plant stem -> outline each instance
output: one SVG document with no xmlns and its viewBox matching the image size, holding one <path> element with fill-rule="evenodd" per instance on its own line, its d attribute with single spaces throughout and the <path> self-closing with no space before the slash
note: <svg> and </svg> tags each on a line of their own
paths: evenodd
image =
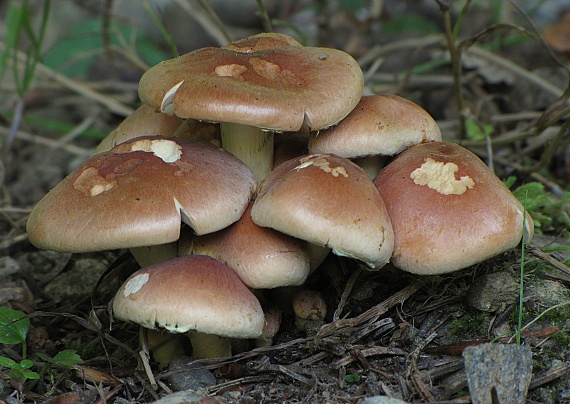
<svg viewBox="0 0 570 404">
<path fill-rule="evenodd" d="M 264 5 L 263 0 L 257 0 L 258 12 L 259 16 L 261 17 L 262 21 L 263 30 L 266 32 L 273 32 L 273 28 L 271 20 L 268 14 L 267 10 Z"/>
<path fill-rule="evenodd" d="M 148 0 L 143 0 L 142 3 L 145 10 L 155 25 L 159 30 L 162 36 L 166 42 L 170 50 L 172 57 L 176 57 L 179 56 L 178 51 L 171 34 L 168 31 L 160 19 L 150 5 Z"/>
<path fill-rule="evenodd" d="M 445 31 L 445 36 L 452 66 L 452 73 L 454 84 L 455 95 L 457 106 L 459 132 L 458 137 L 463 140 L 466 136 L 465 124 L 467 112 L 464 100 L 462 84 L 461 82 L 462 76 L 461 50 L 457 43 L 457 36 L 461 22 L 469 7 L 471 0 L 467 0 L 455 25 L 452 28 L 450 8 L 448 4 L 441 1 L 437 1 L 443 16 Z"/>
<path fill-rule="evenodd" d="M 525 247 L 527 240 L 526 232 L 527 218 L 526 203 L 527 195 L 523 204 L 523 230 L 521 250 L 520 276 L 519 289 L 519 303 L 518 322 L 516 336 L 516 342 L 519 346 L 521 343 L 521 339 L 522 323 L 523 311 L 524 289 L 524 277 L 525 255 Z"/>
</svg>

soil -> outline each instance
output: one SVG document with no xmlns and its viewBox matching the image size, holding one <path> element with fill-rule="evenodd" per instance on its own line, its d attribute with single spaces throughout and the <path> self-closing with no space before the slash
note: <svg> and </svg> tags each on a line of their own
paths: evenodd
<svg viewBox="0 0 570 404">
<path fill-rule="evenodd" d="M 34 204 L 91 153 L 103 135 L 115 128 L 128 111 L 138 107 L 137 81 L 142 71 L 124 49 L 95 59 L 86 75 L 71 82 L 54 76 L 45 68 L 37 68 L 35 80 L 23 99 L 24 119 L 16 120 L 19 97 L 10 70 L 5 73 L 0 92 L 0 129 L 2 136 L 0 230 L 0 305 L 23 311 L 32 320 L 26 343 L 28 358 L 34 361 L 33 371 L 45 371 L 39 380 L 19 380 L 5 367 L 0 367 L 0 403 L 36 402 L 69 403 L 124 403 L 151 402 L 172 394 L 169 378 L 175 370 L 161 369 L 152 358 L 150 364 L 158 385 L 154 390 L 139 358 L 139 331 L 136 325 L 113 321 L 107 305 L 120 284 L 138 266 L 127 250 L 72 254 L 40 250 L 29 244 L 24 226 Z M 462 354 L 464 348 L 484 342 L 512 343 L 516 331 L 522 251 L 520 247 L 469 268 L 441 276 L 412 276 L 389 265 L 374 273 L 350 259 L 330 255 L 304 286 L 321 293 L 328 307 L 324 321 L 300 330 L 289 306 L 283 306 L 281 327 L 270 346 L 256 348 L 251 340 L 236 342 L 232 359 L 198 362 L 216 375 L 217 384 L 198 390 L 203 403 L 359 403 L 371 396 L 390 396 L 409 402 L 471 403 Z M 569 164 L 567 88 L 569 60 L 566 55 L 548 49 L 540 39 L 513 40 L 514 30 L 495 28 L 465 52 L 462 76 L 464 106 L 470 113 L 467 121 L 494 128 L 491 137 L 494 168 L 499 177 L 517 176 L 515 186 L 533 181 L 542 183 L 553 199 L 562 198 L 570 173 Z M 313 7 L 296 1 L 269 7 L 275 17 L 302 28 L 310 45 L 336 47 L 355 55 L 365 72 L 367 93 L 396 93 L 420 104 L 438 121 L 446 140 L 460 142 L 488 162 L 490 149 L 477 128 L 468 138 L 458 138 L 457 96 L 443 32 L 443 14 L 436 2 L 415 1 L 386 4 L 378 14 L 372 5 L 380 2 L 355 2 L 345 8 L 322 1 Z M 526 402 L 553 403 L 570 402 L 570 330 L 570 269 L 562 263 L 568 256 L 563 249 L 551 253 L 546 247 L 570 247 L 567 228 L 559 224 L 538 232 L 531 245 L 526 247 L 524 284 L 523 344 L 532 350 L 532 379 Z M 563 10 L 547 1 L 548 6 L 533 15 L 534 27 L 510 8 L 501 22 L 519 24 L 535 34 L 558 20 Z M 485 6 L 472 6 L 459 33 L 463 40 L 493 26 L 492 11 Z M 110 14 L 71 2 L 75 11 L 67 20 L 106 16 L 128 25 L 130 20 L 118 11 Z M 45 354 L 52 358 L 64 349 L 75 349 L 84 361 L 73 366 L 46 365 Z M 394 28 L 411 15 L 434 29 L 433 33 L 418 32 L 414 23 L 398 30 Z M 52 45 L 69 34 L 63 24 L 54 22 L 47 30 Z M 21 344 L 4 344 L 0 356 L 22 360 Z M 198 44 L 185 44 L 183 35 L 175 38 L 181 49 L 217 44 L 204 34 Z M 248 25 L 231 27 L 234 34 L 260 32 L 259 19 Z M 269 301 L 280 292 L 264 291 Z M 17 129 L 16 137 L 9 136 L 11 126 Z M 454 21 L 460 10 L 451 10 Z M 102 65 L 113 58 L 110 67 Z"/>
</svg>

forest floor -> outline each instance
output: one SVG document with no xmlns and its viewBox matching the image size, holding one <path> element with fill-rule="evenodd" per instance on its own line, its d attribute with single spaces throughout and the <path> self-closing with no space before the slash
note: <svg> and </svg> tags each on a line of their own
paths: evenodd
<svg viewBox="0 0 570 404">
<path fill-rule="evenodd" d="M 563 17 L 563 2 L 545 1 L 538 8 L 518 9 L 507 3 L 495 7 L 482 1 L 462 9 L 468 2 L 454 2 L 448 18 L 457 28 L 452 50 L 459 68 L 454 70 L 446 34 L 445 1 L 384 2 L 371 0 L 331 2 L 266 2 L 275 27 L 308 45 L 339 48 L 355 56 L 364 71 L 366 94 L 398 94 L 419 104 L 437 120 L 446 141 L 458 142 L 492 164 L 495 172 L 523 201 L 536 222 L 535 237 L 524 250 L 520 247 L 461 271 L 438 276 L 415 276 L 388 265 L 379 272 L 368 272 L 352 260 L 330 255 L 304 286 L 322 293 L 328 306 L 325 321 L 308 330 L 298 329 L 291 309 L 283 309 L 281 328 L 270 347 L 254 348 L 249 341 L 238 344 L 234 358 L 200 362 L 216 376 L 216 384 L 201 389 L 198 396 L 180 398 L 174 402 L 265 403 L 356 403 L 373 396 L 389 396 L 409 402 L 476 403 L 468 389 L 464 348 L 490 341 L 514 345 L 520 323 L 520 342 L 532 352 L 532 375 L 527 397 L 529 403 L 570 403 L 570 268 L 566 265 L 570 248 L 570 165 L 569 48 L 565 53 L 548 47 L 542 34 Z M 120 2 L 107 10 L 62 0 L 53 2 L 38 64 L 24 55 L 34 53 L 23 31 L 17 55 L 20 75 L 13 75 L 12 58 L 0 59 L 0 131 L 2 135 L 0 217 L 0 306 L 18 311 L 0 311 L 0 322 L 20 332 L 21 341 L 0 333 L 0 403 L 37 402 L 64 403 L 121 403 L 152 402 L 173 393 L 172 377 L 186 370 L 162 370 L 151 359 L 151 367 L 158 387 L 153 389 L 139 359 L 139 331 L 135 325 L 110 320 L 108 304 L 123 279 L 138 267 L 126 251 L 68 254 L 36 249 L 27 239 L 25 224 L 33 205 L 92 152 L 97 143 L 139 105 L 136 83 L 145 69 L 170 55 L 169 41 L 142 25 L 134 29 L 134 19 L 147 15 L 141 5 L 128 7 Z M 190 11 L 174 0 L 157 15 L 163 19 L 177 19 L 172 39 L 182 54 L 198 47 L 223 45 L 223 31 L 198 4 Z M 235 39 L 263 31 L 261 20 L 254 10 L 227 10 L 219 14 Z M 0 50 L 9 49 L 11 24 L 6 23 Z M 192 36 L 180 28 L 180 19 L 188 20 L 193 12 Z M 42 8 L 29 11 L 35 28 L 41 25 Z M 22 68 L 27 59 L 35 68 L 28 84 Z M 510 358 L 498 356 L 495 361 L 515 370 Z M 0 2 L 7 23 L 11 2 Z M 29 327 L 15 318 L 14 313 L 27 314 Z"/>
</svg>

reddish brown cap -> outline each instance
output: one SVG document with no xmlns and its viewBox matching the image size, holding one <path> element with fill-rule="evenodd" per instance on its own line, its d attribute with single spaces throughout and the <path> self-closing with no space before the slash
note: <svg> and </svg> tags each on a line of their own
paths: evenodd
<svg viewBox="0 0 570 404">
<path fill-rule="evenodd" d="M 261 50 L 284 46 L 302 46 L 300 43 L 290 36 L 284 34 L 267 32 L 258 34 L 239 40 L 232 42 L 222 48 L 227 49 L 242 53 L 249 53 Z"/>
<path fill-rule="evenodd" d="M 360 99 L 363 86 L 363 77 L 359 64 L 349 55 L 337 49 L 306 47 L 289 44 L 285 46 L 251 46 L 248 39 L 242 41 L 249 46 L 238 45 L 238 49 L 246 48 L 254 51 L 233 51 L 231 44 L 224 48 L 203 48 L 171 60 L 165 61 L 149 69 L 142 77 L 139 84 L 139 94 L 143 102 L 159 110 L 172 112 L 177 116 L 215 122 L 229 122 L 278 131 L 317 130 L 336 124 L 350 112 Z"/>
<path fill-rule="evenodd" d="M 269 228 L 260 227 L 251 220 L 251 204 L 238 221 L 227 228 L 211 234 L 195 237 L 192 242 L 194 254 L 213 256 L 233 269 L 247 286 L 254 288 L 272 288 L 286 286 L 299 285 L 305 282 L 310 270 L 310 258 L 307 243 Z"/>
<path fill-rule="evenodd" d="M 230 268 L 211 257 L 195 255 L 176 258 L 141 269 L 129 277 L 118 291 L 113 300 L 113 315 L 120 320 L 134 322 L 144 327 L 153 329 L 157 327 L 173 332 L 183 333 L 192 330 L 209 334 L 238 338 L 256 338 L 260 336 L 264 325 L 264 315 L 259 301 Z"/>
<path fill-rule="evenodd" d="M 36 247 L 60 251 L 80 252 L 133 247 L 168 243 L 178 239 L 182 220 L 191 226 L 198 235 L 219 230 L 238 220 L 245 209 L 255 189 L 256 183 L 249 169 L 240 161 L 229 153 L 211 145 L 186 139 L 158 137 L 141 137 L 122 143 L 111 150 L 91 157 L 76 169 L 41 200 L 31 212 L 27 225 L 29 239 Z"/>
<path fill-rule="evenodd" d="M 409 100 L 396 95 L 374 95 L 363 97 L 353 111 L 337 125 L 312 135 L 309 141 L 309 153 L 332 153 L 348 158 L 376 155 L 395 155 L 413 145 L 430 141 L 442 141 L 441 132 L 436 122 L 423 108 Z"/>
<path fill-rule="evenodd" d="M 392 261 L 395 266 L 409 272 L 420 274 L 437 274 L 450 272 L 470 266 L 516 246 L 521 240 L 523 232 L 523 206 L 502 182 L 476 155 L 459 145 L 445 142 L 432 142 L 411 147 L 399 155 L 383 169 L 374 181 L 384 200 L 393 225 L 395 243 Z M 532 235 L 532 220 L 528 220 L 528 230 Z"/>
<path fill-rule="evenodd" d="M 275 168 L 262 183 L 252 210 L 253 221 L 260 226 L 272 228 L 289 235 L 315 244 L 332 248 L 336 254 L 357 258 L 373 268 L 382 266 L 387 263 L 392 252 L 393 236 L 391 225 L 382 198 L 373 183 L 359 166 L 345 159 L 334 155 L 322 154 L 315 154 L 292 159 Z"/>
</svg>

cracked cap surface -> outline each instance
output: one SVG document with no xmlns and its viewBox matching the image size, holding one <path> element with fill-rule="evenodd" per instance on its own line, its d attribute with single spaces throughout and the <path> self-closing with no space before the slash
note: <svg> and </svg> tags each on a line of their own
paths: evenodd
<svg viewBox="0 0 570 404">
<path fill-rule="evenodd" d="M 139 97 L 147 104 L 157 109 L 171 113 L 183 118 L 192 118 L 207 121 L 237 123 L 275 131 L 297 131 L 305 126 L 304 130 L 318 130 L 338 123 L 356 106 L 361 97 L 363 86 L 363 75 L 358 63 L 349 55 L 339 50 L 326 48 L 306 47 L 293 43 L 277 47 L 274 40 L 269 41 L 270 45 L 255 46 L 255 42 L 247 38 L 222 48 L 203 48 L 173 59 L 162 62 L 148 70 L 142 77 L 139 84 Z"/>
</svg>

